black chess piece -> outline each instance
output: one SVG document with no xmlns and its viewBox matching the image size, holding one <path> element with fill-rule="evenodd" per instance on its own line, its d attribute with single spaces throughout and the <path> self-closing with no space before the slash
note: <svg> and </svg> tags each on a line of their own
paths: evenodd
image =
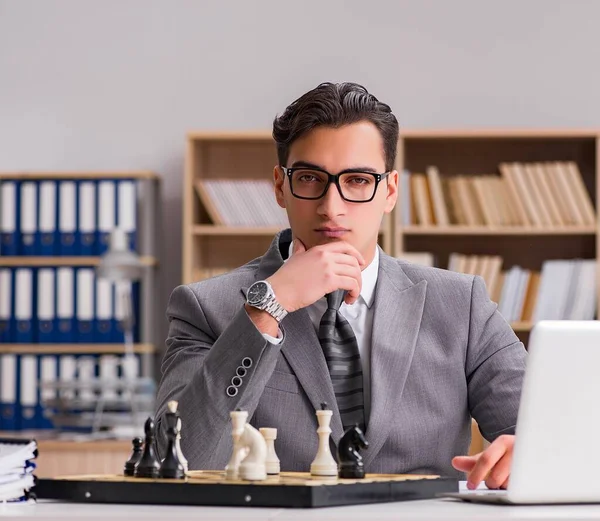
<svg viewBox="0 0 600 521">
<path fill-rule="evenodd" d="M 134 476 L 135 467 L 140 460 L 142 456 L 143 452 L 143 442 L 140 437 L 132 438 L 133 451 L 129 459 L 124 466 L 124 476 Z"/>
<path fill-rule="evenodd" d="M 338 477 L 346 479 L 361 479 L 365 477 L 365 471 L 362 456 L 357 452 L 361 449 L 367 449 L 369 444 L 360 428 L 356 425 L 347 429 L 338 444 L 337 454 L 338 458 Z"/>
<path fill-rule="evenodd" d="M 169 412 L 165 414 L 165 418 L 167 426 L 166 434 L 168 439 L 168 443 L 165 457 L 160 466 L 159 475 L 161 478 L 168 479 L 181 479 L 185 478 L 185 470 L 178 456 L 176 448 L 176 440 L 178 432 L 177 423 L 178 415 L 174 412 Z"/>
<path fill-rule="evenodd" d="M 155 425 L 151 417 L 148 417 L 145 423 L 144 429 L 145 433 L 144 448 L 142 456 L 135 468 L 134 473 L 134 477 L 145 478 L 155 478 L 159 477 L 160 463 L 154 449 L 155 431 Z"/>
</svg>

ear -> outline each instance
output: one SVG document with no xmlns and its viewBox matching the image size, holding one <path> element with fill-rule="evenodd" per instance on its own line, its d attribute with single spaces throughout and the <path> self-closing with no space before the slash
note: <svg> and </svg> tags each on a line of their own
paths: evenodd
<svg viewBox="0 0 600 521">
<path fill-rule="evenodd" d="M 384 209 L 384 213 L 390 213 L 393 209 L 396 203 L 398 196 L 398 188 L 399 176 L 397 171 L 393 170 L 387 178 L 387 190 L 386 201 Z"/>
<path fill-rule="evenodd" d="M 273 174 L 275 194 L 277 202 L 281 208 L 286 208 L 284 194 L 283 190 L 285 179 L 285 175 L 282 169 L 277 165 L 274 167 Z"/>
</svg>

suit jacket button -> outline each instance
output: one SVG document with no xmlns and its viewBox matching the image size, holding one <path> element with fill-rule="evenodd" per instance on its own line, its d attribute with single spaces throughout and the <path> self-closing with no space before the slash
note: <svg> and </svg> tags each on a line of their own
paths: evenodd
<svg viewBox="0 0 600 521">
<path fill-rule="evenodd" d="M 236 375 L 242 378 L 246 376 L 247 374 L 247 369 L 242 366 L 238 366 L 238 367 L 236 370 Z"/>
<path fill-rule="evenodd" d="M 253 363 L 253 361 L 250 357 L 246 357 L 242 359 L 242 366 L 247 369 L 248 368 L 252 367 Z"/>
<path fill-rule="evenodd" d="M 233 386 L 234 385 L 230 385 L 227 389 L 226 391 L 228 396 L 231 397 L 233 397 L 237 395 L 238 393 L 238 388 Z"/>
<path fill-rule="evenodd" d="M 243 379 L 242 378 L 238 376 L 234 376 L 231 380 L 231 384 L 236 388 L 240 387 L 242 385 L 243 381 Z"/>
</svg>

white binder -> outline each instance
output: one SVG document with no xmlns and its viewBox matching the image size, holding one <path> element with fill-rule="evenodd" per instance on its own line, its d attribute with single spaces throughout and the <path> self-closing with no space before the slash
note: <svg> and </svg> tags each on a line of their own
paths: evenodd
<svg viewBox="0 0 600 521">
<path fill-rule="evenodd" d="M 75 340 L 74 321 L 74 269 L 70 267 L 61 267 L 57 269 L 57 307 L 56 311 L 58 320 L 58 342 L 63 343 L 70 343 Z"/>
<path fill-rule="evenodd" d="M 59 215 L 59 232 L 61 244 L 61 253 L 65 255 L 73 255 L 76 253 L 75 248 L 76 218 L 77 198 L 75 181 L 61 181 L 59 187 L 59 196 L 60 200 Z"/>
<path fill-rule="evenodd" d="M 82 254 L 89 255 L 96 255 L 96 233 L 97 229 L 96 220 L 96 183 L 92 181 L 87 181 L 79 183 L 79 233 L 80 247 Z"/>
<path fill-rule="evenodd" d="M 37 185 L 35 181 L 21 182 L 20 215 L 20 226 L 22 250 L 20 254 L 31 255 L 35 254 L 35 235 L 37 231 Z"/>
<path fill-rule="evenodd" d="M 37 392 L 37 355 L 21 355 L 20 364 L 20 396 L 21 418 L 21 430 L 35 429 L 37 425 L 36 410 L 38 405 Z"/>
<path fill-rule="evenodd" d="M 12 294 L 12 274 L 10 269 L 4 268 L 0 268 L 0 343 L 10 343 L 12 334 L 11 329 L 11 324 L 12 308 L 11 304 Z"/>
<path fill-rule="evenodd" d="M 110 234 L 115 227 L 116 223 L 116 190 L 114 181 L 100 181 L 98 184 L 98 217 L 99 243 L 100 253 L 103 253 L 108 247 Z"/>
<path fill-rule="evenodd" d="M 17 255 L 18 241 L 17 234 L 17 183 L 13 181 L 1 181 L 0 187 L 0 255 Z"/>
<path fill-rule="evenodd" d="M 15 273 L 15 301 L 16 341 L 20 343 L 33 343 L 33 270 L 29 268 L 18 268 Z"/>
<path fill-rule="evenodd" d="M 94 331 L 94 269 L 81 268 L 77 270 L 76 291 L 77 291 L 76 308 L 76 312 L 78 335 L 78 342 L 89 342 L 93 341 Z"/>
<path fill-rule="evenodd" d="M 38 336 L 38 341 L 42 343 L 56 341 L 55 320 L 55 268 L 39 268 L 38 273 L 37 302 Z"/>
<path fill-rule="evenodd" d="M 40 249 L 39 253 L 45 255 L 53 255 L 59 252 L 54 249 L 58 246 L 57 241 L 57 186 L 55 181 L 41 181 L 39 187 L 39 230 L 41 235 L 40 242 Z"/>
</svg>

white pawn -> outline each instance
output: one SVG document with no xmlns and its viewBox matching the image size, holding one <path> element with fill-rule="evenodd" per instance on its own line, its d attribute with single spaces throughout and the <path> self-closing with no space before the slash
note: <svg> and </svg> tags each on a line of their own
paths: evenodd
<svg viewBox="0 0 600 521">
<path fill-rule="evenodd" d="M 249 424 L 246 424 L 242 435 L 239 440 L 240 446 L 248 449 L 248 453 L 239 466 L 239 478 L 243 480 L 258 481 L 267 479 L 266 469 L 267 445 L 265 440 L 258 430 Z"/>
<path fill-rule="evenodd" d="M 315 458 L 310 467 L 311 475 L 325 477 L 337 477 L 338 473 L 338 467 L 336 462 L 331 453 L 329 440 L 331 432 L 330 425 L 332 415 L 332 411 L 326 409 L 327 404 L 321 404 L 322 410 L 316 411 L 317 418 L 319 426 L 317 432 L 319 439 L 318 451 Z"/>
<path fill-rule="evenodd" d="M 280 473 L 280 461 L 275 450 L 274 443 L 277 438 L 277 428 L 260 428 L 259 430 L 266 442 L 267 446 L 267 454 L 265 462 L 266 466 L 266 471 L 268 475 L 276 475 Z"/>
<path fill-rule="evenodd" d="M 232 428 L 233 448 L 231 457 L 225 469 L 225 477 L 229 480 L 234 480 L 238 479 L 239 466 L 247 451 L 241 447 L 239 440 L 244 431 L 248 415 L 247 411 L 237 410 L 229 413 L 232 421 Z"/>
<path fill-rule="evenodd" d="M 180 443 L 181 437 L 181 418 L 177 418 L 177 429 L 176 446 L 176 450 L 178 457 L 183 467 L 186 474 L 188 473 L 188 461 L 184 456 L 182 452 Z"/>
</svg>

